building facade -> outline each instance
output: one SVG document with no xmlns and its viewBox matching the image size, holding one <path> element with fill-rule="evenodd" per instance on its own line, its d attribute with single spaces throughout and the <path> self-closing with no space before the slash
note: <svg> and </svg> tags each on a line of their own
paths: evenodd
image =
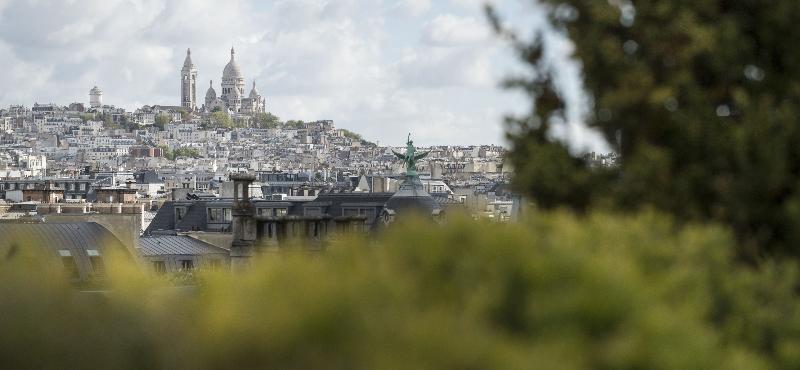
<svg viewBox="0 0 800 370">
<path fill-rule="evenodd" d="M 89 94 L 90 98 L 90 107 L 93 108 L 98 108 L 102 107 L 102 97 L 103 91 L 96 86 L 95 86 L 90 90 Z"/>
</svg>

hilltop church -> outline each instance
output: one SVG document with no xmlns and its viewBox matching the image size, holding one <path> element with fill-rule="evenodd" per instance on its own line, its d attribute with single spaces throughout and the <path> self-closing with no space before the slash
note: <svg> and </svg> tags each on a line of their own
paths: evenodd
<svg viewBox="0 0 800 370">
<path fill-rule="evenodd" d="M 213 81 L 210 81 L 210 85 L 206 93 L 204 103 L 198 110 L 196 96 L 197 68 L 191 58 L 191 51 L 188 49 L 181 73 L 181 106 L 191 111 L 197 110 L 208 113 L 218 108 L 230 114 L 254 114 L 266 112 L 265 99 L 258 91 L 254 81 L 248 96 L 244 95 L 245 82 L 242 72 L 235 60 L 235 50 L 231 48 L 230 60 L 224 68 L 221 83 L 221 93 L 219 97 L 213 87 Z"/>
</svg>

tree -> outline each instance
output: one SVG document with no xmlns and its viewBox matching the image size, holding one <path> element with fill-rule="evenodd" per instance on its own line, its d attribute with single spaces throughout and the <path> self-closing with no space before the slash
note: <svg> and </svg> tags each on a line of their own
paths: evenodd
<svg viewBox="0 0 800 370">
<path fill-rule="evenodd" d="M 285 122 L 284 127 L 284 128 L 289 129 L 301 129 L 305 127 L 305 122 L 301 120 L 290 120 Z"/>
<path fill-rule="evenodd" d="M 178 112 L 180 113 L 182 123 L 183 122 L 188 122 L 191 118 L 191 114 L 187 109 L 183 108 L 179 108 Z"/>
<path fill-rule="evenodd" d="M 220 111 L 215 111 L 211 113 L 210 121 L 211 120 L 213 126 L 220 128 L 226 128 L 228 129 L 233 128 L 233 122 L 228 114 L 224 112 Z"/>
<path fill-rule="evenodd" d="M 156 115 L 155 120 L 154 126 L 158 128 L 162 131 L 164 130 L 166 125 L 172 122 L 172 117 L 168 114 L 164 113 L 160 113 Z"/>
<path fill-rule="evenodd" d="M 377 147 L 377 144 L 371 142 L 366 140 L 359 134 L 346 129 L 341 129 L 342 135 L 347 138 L 351 139 L 353 141 L 361 143 L 363 145 L 373 147 Z"/>
<path fill-rule="evenodd" d="M 89 113 L 81 113 L 80 116 L 80 117 L 83 122 L 85 122 L 96 119 L 95 118 L 95 114 Z"/>
<path fill-rule="evenodd" d="M 115 122 L 114 122 L 113 118 L 110 114 L 104 113 L 96 117 L 98 118 L 102 121 L 105 128 L 108 129 L 119 129 L 120 125 Z"/>
<path fill-rule="evenodd" d="M 199 158 L 200 156 L 198 149 L 194 148 L 184 147 L 183 147 L 176 149 L 173 153 L 173 159 L 179 157 L 184 157 Z"/>
<path fill-rule="evenodd" d="M 532 69 L 534 77 L 508 80 L 507 85 L 527 92 L 535 104 L 528 116 L 508 118 L 508 137 L 513 147 L 509 158 L 516 171 L 515 186 L 529 195 L 543 208 L 566 206 L 579 210 L 601 205 L 624 210 L 652 207 L 675 215 L 678 219 L 721 222 L 732 228 L 739 241 L 741 255 L 754 259 L 764 253 L 800 254 L 800 185 L 800 124 L 800 89 L 795 88 L 800 76 L 800 51 L 794 47 L 800 39 L 794 21 L 800 18 L 800 3 L 787 1 L 767 3 L 724 0 L 636 2 L 635 8 L 628 1 L 545 0 L 544 7 L 552 26 L 575 42 L 575 58 L 582 64 L 585 87 L 593 102 L 585 121 L 601 133 L 622 158 L 618 169 L 589 170 L 579 153 L 571 153 L 564 142 L 553 139 L 554 127 L 565 120 L 565 102 L 553 82 L 555 67 L 544 57 L 548 44 L 542 31 L 532 40 L 525 40 L 502 26 L 502 22 L 491 7 L 487 12 L 497 31 L 511 41 L 523 62 Z"/>
<path fill-rule="evenodd" d="M 163 157 L 169 160 L 173 160 L 175 159 L 175 155 L 174 153 L 168 146 L 164 145 L 160 145 L 159 148 L 161 149 Z"/>
<path fill-rule="evenodd" d="M 351 140 L 360 142 L 364 141 L 363 137 L 360 135 L 354 132 L 350 131 L 346 129 L 341 129 L 342 135 L 347 138 L 351 139 Z"/>
<path fill-rule="evenodd" d="M 254 116 L 254 120 L 259 128 L 267 129 L 276 128 L 280 125 L 281 122 L 279 117 L 276 116 L 269 112 L 265 113 L 259 113 Z"/>
<path fill-rule="evenodd" d="M 128 132 L 132 132 L 138 130 L 139 130 L 143 127 L 142 126 L 135 122 L 127 123 L 128 122 L 123 122 L 122 126 L 125 127 Z"/>
</svg>

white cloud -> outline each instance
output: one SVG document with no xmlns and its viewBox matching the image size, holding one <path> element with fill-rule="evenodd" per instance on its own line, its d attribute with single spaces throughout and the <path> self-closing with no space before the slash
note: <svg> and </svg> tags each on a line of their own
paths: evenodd
<svg viewBox="0 0 800 370">
<path fill-rule="evenodd" d="M 496 81 L 492 76 L 490 60 L 492 56 L 491 50 L 442 48 L 433 47 L 407 50 L 397 67 L 399 74 L 409 86 L 431 88 L 457 86 L 467 86 L 491 89 Z"/>
<path fill-rule="evenodd" d="M 431 7 L 431 0 L 398 0 L 394 6 L 394 10 L 399 13 L 404 15 L 417 17 L 422 15 L 429 11 Z"/>
<path fill-rule="evenodd" d="M 491 34 L 490 29 L 486 21 L 480 21 L 472 17 L 462 17 L 450 14 L 444 14 L 436 17 L 425 26 L 424 39 L 431 44 L 444 46 L 465 45 L 478 46 L 489 39 Z"/>
<path fill-rule="evenodd" d="M 72 24 L 69 24 L 58 30 L 54 31 L 47 35 L 46 39 L 62 44 L 66 44 L 89 36 L 94 30 L 94 25 L 87 23 L 76 23 Z"/>
<path fill-rule="evenodd" d="M 449 2 L 452 6 L 463 9 L 471 10 L 480 9 L 484 4 L 489 3 L 495 3 L 498 1 L 478 0 L 449 0 Z"/>
</svg>

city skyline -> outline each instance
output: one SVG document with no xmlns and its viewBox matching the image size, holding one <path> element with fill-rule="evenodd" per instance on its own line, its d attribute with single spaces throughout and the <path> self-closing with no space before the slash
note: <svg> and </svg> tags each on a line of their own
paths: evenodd
<svg viewBox="0 0 800 370">
<path fill-rule="evenodd" d="M 375 141 L 398 146 L 404 134 L 397 127 L 411 127 L 421 144 L 504 144 L 502 118 L 508 112 L 524 112 L 529 106 L 524 96 L 497 87 L 503 78 L 520 68 L 510 48 L 493 34 L 483 14 L 482 1 L 453 0 L 442 2 L 419 0 L 354 2 L 354 1 L 307 1 L 262 3 L 236 0 L 222 8 L 210 2 L 114 1 L 76 4 L 56 2 L 44 7 L 24 2 L 0 2 L 0 56 L 13 64 L 0 81 L 17 88 L 0 92 L 0 105 L 86 102 L 88 89 L 97 86 L 104 90 L 104 103 L 132 110 L 143 105 L 180 105 L 180 86 L 176 81 L 188 47 L 198 68 L 198 102 L 212 79 L 218 85 L 222 68 L 228 61 L 230 48 L 235 46 L 241 69 L 267 99 L 267 110 L 284 119 L 307 120 L 330 119 Z M 496 1 L 498 9 L 519 19 L 537 18 L 537 14 L 521 1 Z M 92 8 L 91 16 L 83 10 Z"/>
</svg>

